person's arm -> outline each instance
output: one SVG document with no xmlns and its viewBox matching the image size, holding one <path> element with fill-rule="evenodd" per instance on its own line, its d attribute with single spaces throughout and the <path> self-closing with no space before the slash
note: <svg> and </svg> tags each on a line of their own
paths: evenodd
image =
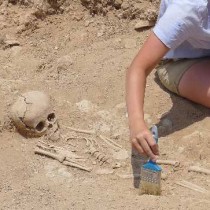
<svg viewBox="0 0 210 210">
<path fill-rule="evenodd" d="M 156 161 L 158 153 L 159 155 L 158 147 L 148 129 L 145 123 L 144 118 L 144 114 L 143 110 L 145 89 L 146 83 L 146 78 L 149 74 L 155 67 L 165 54 L 168 52 L 169 48 L 161 42 L 153 32 L 152 32 L 141 49 L 140 50 L 132 62 L 127 72 L 126 85 L 126 99 L 129 119 L 129 123 L 131 139 L 132 146 L 141 154 L 145 154 L 150 157 L 154 161 Z"/>
</svg>

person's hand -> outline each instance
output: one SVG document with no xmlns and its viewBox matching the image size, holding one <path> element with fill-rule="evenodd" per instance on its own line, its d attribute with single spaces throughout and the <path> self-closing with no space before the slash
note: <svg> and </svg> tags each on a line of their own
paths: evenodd
<svg viewBox="0 0 210 210">
<path fill-rule="evenodd" d="M 147 126 L 141 126 L 141 128 L 136 131 L 131 132 L 131 141 L 132 147 L 134 147 L 141 155 L 145 155 L 149 157 L 153 162 L 156 162 L 157 158 L 158 158 L 159 152 L 158 146 L 150 131 L 145 127 Z"/>
</svg>

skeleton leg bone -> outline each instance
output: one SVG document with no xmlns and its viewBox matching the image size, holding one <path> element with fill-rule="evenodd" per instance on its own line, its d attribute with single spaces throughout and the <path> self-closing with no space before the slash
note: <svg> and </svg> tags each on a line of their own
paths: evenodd
<svg viewBox="0 0 210 210">
<path fill-rule="evenodd" d="M 119 149 L 123 149 L 123 147 L 115 142 L 109 138 L 104 136 L 100 136 L 105 139 L 109 142 L 115 146 L 121 148 Z"/>
<path fill-rule="evenodd" d="M 111 147 L 113 148 L 111 149 L 117 150 L 121 149 L 120 148 L 116 146 L 112 143 L 107 140 L 104 136 L 100 135 L 99 134 L 100 139 L 101 139 L 107 144 Z"/>
<path fill-rule="evenodd" d="M 202 173 L 210 175 L 210 170 L 208 169 L 203 168 L 195 166 L 191 166 L 188 171 L 190 171 Z"/>
<path fill-rule="evenodd" d="M 176 183 L 176 184 L 187 188 L 189 189 L 203 193 L 206 193 L 210 192 L 205 189 L 199 186 L 184 180 L 181 181 L 177 182 Z"/>
</svg>

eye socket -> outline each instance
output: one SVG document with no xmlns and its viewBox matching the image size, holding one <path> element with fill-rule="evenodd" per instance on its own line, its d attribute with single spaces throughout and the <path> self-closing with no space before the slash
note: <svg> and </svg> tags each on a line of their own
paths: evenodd
<svg viewBox="0 0 210 210">
<path fill-rule="evenodd" d="M 45 123 L 41 121 L 41 122 L 38 123 L 36 127 L 37 132 L 38 131 L 42 131 L 44 129 L 45 125 Z"/>
<path fill-rule="evenodd" d="M 56 114 L 52 113 L 50 114 L 49 114 L 47 118 L 49 122 L 50 122 L 54 121 L 55 117 L 55 115 Z"/>
</svg>

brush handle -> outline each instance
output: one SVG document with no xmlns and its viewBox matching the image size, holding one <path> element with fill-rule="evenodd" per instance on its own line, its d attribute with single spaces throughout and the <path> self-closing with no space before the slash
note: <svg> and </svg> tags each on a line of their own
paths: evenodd
<svg viewBox="0 0 210 210">
<path fill-rule="evenodd" d="M 151 129 L 150 129 L 152 133 L 154 140 L 155 138 L 156 143 L 158 143 L 158 129 L 156 125 L 153 125 Z"/>
<path fill-rule="evenodd" d="M 153 125 L 150 130 L 151 130 L 151 132 L 156 143 L 158 143 L 158 129 L 156 125 Z M 149 163 L 156 165 L 158 165 L 156 163 L 151 160 L 149 160 Z"/>
</svg>

